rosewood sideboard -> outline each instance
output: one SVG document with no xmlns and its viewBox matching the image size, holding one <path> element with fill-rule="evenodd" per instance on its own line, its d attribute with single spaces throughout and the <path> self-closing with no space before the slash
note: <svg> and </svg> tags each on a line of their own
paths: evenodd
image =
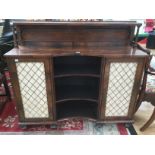
<svg viewBox="0 0 155 155">
<path fill-rule="evenodd" d="M 51 124 L 63 119 L 71 117 L 80 117 L 95 120 L 98 122 L 132 122 L 141 86 L 143 74 L 148 60 L 148 54 L 142 50 L 138 49 L 134 43 L 136 39 L 140 25 L 142 25 L 132 21 L 126 22 L 17 22 L 13 24 L 14 38 L 14 42 L 15 48 L 4 55 L 7 62 L 11 76 L 19 118 L 19 125 L 44 124 Z M 136 37 L 134 34 L 136 27 L 137 29 Z"/>
</svg>

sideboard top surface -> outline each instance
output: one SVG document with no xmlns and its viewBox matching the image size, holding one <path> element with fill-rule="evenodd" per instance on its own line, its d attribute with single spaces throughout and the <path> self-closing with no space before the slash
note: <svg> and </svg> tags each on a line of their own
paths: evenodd
<svg viewBox="0 0 155 155">
<path fill-rule="evenodd" d="M 142 57 L 146 57 L 147 55 L 147 54 L 140 50 L 136 48 L 126 49 L 125 48 L 119 49 L 112 49 L 94 48 L 59 48 L 53 48 L 47 49 L 33 48 L 22 47 L 18 48 L 15 48 L 10 51 L 4 55 L 6 56 L 4 57 L 10 57 L 27 56 L 36 56 L 41 57 L 52 56 L 50 57 L 57 56 L 78 55 L 95 56 L 115 56 L 129 56 Z"/>
</svg>

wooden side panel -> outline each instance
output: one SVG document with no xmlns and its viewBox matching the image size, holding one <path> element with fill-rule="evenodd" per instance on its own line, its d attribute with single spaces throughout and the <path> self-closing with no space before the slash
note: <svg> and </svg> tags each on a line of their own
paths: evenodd
<svg viewBox="0 0 155 155">
<path fill-rule="evenodd" d="M 39 122 L 44 121 L 46 124 L 46 121 L 51 121 L 55 119 L 54 106 L 54 100 L 53 96 L 54 96 L 53 86 L 51 78 L 52 78 L 51 69 L 51 60 L 47 58 L 37 59 L 24 59 L 18 58 L 20 59 L 7 59 L 7 61 L 11 75 L 12 82 L 15 96 L 15 100 L 16 100 L 19 117 L 20 122 Z"/>
<path fill-rule="evenodd" d="M 127 59 L 125 58 L 123 59 L 119 58 L 111 59 L 106 60 L 105 68 L 104 73 L 102 80 L 101 99 L 100 117 L 102 120 L 109 121 L 131 120 L 133 115 L 137 97 L 139 92 L 140 84 L 141 79 L 144 66 L 144 59 L 140 58 L 131 58 Z"/>
</svg>

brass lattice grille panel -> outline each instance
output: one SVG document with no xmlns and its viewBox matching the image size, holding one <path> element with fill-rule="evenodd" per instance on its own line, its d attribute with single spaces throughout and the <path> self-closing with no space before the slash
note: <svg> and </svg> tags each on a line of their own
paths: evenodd
<svg viewBox="0 0 155 155">
<path fill-rule="evenodd" d="M 106 103 L 106 107 L 105 116 L 127 116 L 128 114 L 129 106 L 132 92 L 134 81 L 137 65 L 137 63 L 111 63 L 110 66 L 109 78 L 107 96 Z"/>
<path fill-rule="evenodd" d="M 25 118 L 46 118 L 49 116 L 48 109 L 47 97 L 46 88 L 46 83 L 45 74 L 44 63 L 38 62 L 17 62 L 16 64 L 17 72 L 19 83 L 22 101 L 24 110 Z"/>
</svg>

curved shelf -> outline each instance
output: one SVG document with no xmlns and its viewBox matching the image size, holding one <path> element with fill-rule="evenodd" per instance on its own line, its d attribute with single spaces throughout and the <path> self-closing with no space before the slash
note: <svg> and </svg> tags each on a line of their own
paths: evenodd
<svg viewBox="0 0 155 155">
<path fill-rule="evenodd" d="M 100 75 L 94 74 L 62 74 L 60 75 L 55 75 L 54 78 L 58 78 L 69 77 L 77 76 L 82 77 L 91 77 L 100 78 Z"/>
<path fill-rule="evenodd" d="M 66 100 L 73 99 L 75 98 L 84 100 L 84 99 L 87 100 L 85 99 L 96 101 L 98 100 L 98 93 L 99 95 L 98 91 L 99 91 L 97 88 L 93 87 L 76 86 L 70 86 L 66 87 L 68 86 L 64 87 L 60 86 L 58 87 L 56 87 L 56 101 Z"/>
<path fill-rule="evenodd" d="M 76 99 L 89 100 L 97 101 L 99 96 L 99 81 L 101 81 L 97 78 L 91 77 L 82 77 L 77 76 L 73 77 L 69 77 L 57 78 L 55 81 L 55 85 L 56 101 L 59 101 L 57 102 L 64 100 Z"/>
<path fill-rule="evenodd" d="M 69 66 L 70 65 L 57 65 L 56 67 L 55 65 L 54 74 L 55 76 L 68 75 L 92 75 L 92 76 L 94 75 L 99 77 L 100 76 L 100 72 L 99 70 L 95 70 L 97 69 L 93 67 L 95 66 L 90 65 L 88 66 L 76 65 L 78 66 L 73 65 Z"/>
<path fill-rule="evenodd" d="M 66 99 L 62 99 L 55 102 L 58 104 L 60 104 L 64 102 L 71 101 L 85 101 L 94 102 L 94 104 L 97 104 L 98 102 L 98 100 L 86 98 L 70 98 Z"/>
</svg>

